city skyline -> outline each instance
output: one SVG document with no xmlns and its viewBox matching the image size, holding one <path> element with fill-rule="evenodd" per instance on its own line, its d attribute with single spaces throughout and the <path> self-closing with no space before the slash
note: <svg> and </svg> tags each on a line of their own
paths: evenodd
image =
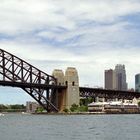
<svg viewBox="0 0 140 140">
<path fill-rule="evenodd" d="M 128 89 L 128 85 L 126 79 L 127 75 L 126 74 L 125 65 L 123 64 L 117 64 L 116 66 L 115 64 L 115 69 L 113 69 L 105 70 L 105 83 L 104 85 L 105 89 L 111 89 L 118 90 L 127 91 Z"/>
<path fill-rule="evenodd" d="M 18 56 L 46 72 L 47 73 L 52 74 L 53 69 L 62 69 L 64 72 L 67 67 L 76 67 L 78 71 L 80 79 L 80 85 L 99 86 L 104 87 L 104 70 L 113 67 L 117 64 L 124 64 L 126 67 L 127 80 L 129 88 L 135 88 L 135 74 L 140 73 L 139 53 L 140 49 L 140 42 L 139 38 L 140 34 L 140 27 L 139 23 L 140 17 L 140 2 L 137 0 L 112 1 L 112 0 L 99 1 L 95 0 L 76 0 L 78 1 L 69 0 L 53 1 L 49 0 L 23 1 L 14 0 L 12 1 L 2 1 L 0 7 L 0 20 L 1 18 L 0 27 L 0 48 L 5 50 Z M 1 94 L 0 101 L 7 102 L 20 102 L 29 98 L 31 98 L 19 89 L 18 91 L 11 88 L 6 88 L 0 87 Z"/>
</svg>

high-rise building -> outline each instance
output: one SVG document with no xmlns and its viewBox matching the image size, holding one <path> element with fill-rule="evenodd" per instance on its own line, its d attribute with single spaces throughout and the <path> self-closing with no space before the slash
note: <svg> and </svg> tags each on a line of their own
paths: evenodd
<svg viewBox="0 0 140 140">
<path fill-rule="evenodd" d="M 136 92 L 140 92 L 140 74 L 136 74 L 135 77 L 135 90 Z"/>
<path fill-rule="evenodd" d="M 116 80 L 116 89 L 119 90 L 127 90 L 126 76 L 125 65 L 118 64 L 115 66 Z"/>
<path fill-rule="evenodd" d="M 110 70 L 105 70 L 105 89 L 110 89 L 121 90 L 125 90 L 123 91 L 127 90 L 126 75 L 125 66 L 120 64 L 118 64 L 115 66 L 115 70 L 109 69 Z"/>
<path fill-rule="evenodd" d="M 105 70 L 105 89 L 116 89 L 116 75 L 114 70 L 110 69 L 109 70 Z"/>
</svg>

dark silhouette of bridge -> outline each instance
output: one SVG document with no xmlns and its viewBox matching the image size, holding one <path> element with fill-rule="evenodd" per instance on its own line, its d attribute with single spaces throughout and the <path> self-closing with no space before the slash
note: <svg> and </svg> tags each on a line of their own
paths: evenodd
<svg viewBox="0 0 140 140">
<path fill-rule="evenodd" d="M 6 86 L 19 87 L 21 88 L 33 98 L 41 105 L 47 110 L 50 110 L 50 107 L 56 111 L 59 111 L 53 102 L 53 99 L 50 99 L 50 96 L 53 97 L 58 89 L 65 88 L 67 87 L 63 86 L 59 86 L 57 85 L 57 81 L 53 76 L 49 75 L 21 59 L 10 53 L 1 49 L 0 50 L 0 73 L 2 76 L 0 80 L 0 85 Z"/>
<path fill-rule="evenodd" d="M 57 84 L 57 80 L 55 77 L 48 74 L 42 71 L 16 56 L 4 50 L 0 49 L 0 75 L 1 73 L 0 81 L 0 85 L 5 86 L 7 86 L 18 87 L 22 89 L 27 93 L 33 98 L 42 106 L 48 111 L 59 111 L 57 103 L 57 97 L 59 97 L 58 94 L 61 94 L 61 90 L 62 91 L 67 89 L 67 85 L 61 85 Z M 79 96 L 84 97 L 93 97 L 93 98 L 97 97 L 112 98 L 129 99 L 133 99 L 134 97 L 138 98 L 140 97 L 140 93 L 134 92 L 125 91 L 109 90 L 92 88 L 84 87 L 79 87 Z"/>
<path fill-rule="evenodd" d="M 140 93 L 138 92 L 128 91 L 114 90 L 106 89 L 94 88 L 84 87 L 80 87 L 80 97 L 91 97 L 95 98 L 98 97 L 108 99 L 126 99 L 131 100 L 135 98 L 140 98 Z"/>
</svg>

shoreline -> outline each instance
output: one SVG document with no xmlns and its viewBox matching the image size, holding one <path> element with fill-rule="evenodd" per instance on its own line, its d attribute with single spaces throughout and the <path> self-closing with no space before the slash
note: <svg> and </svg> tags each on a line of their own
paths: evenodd
<svg viewBox="0 0 140 140">
<path fill-rule="evenodd" d="M 29 112 L 31 113 L 27 112 L 29 113 L 25 112 L 0 112 L 0 114 L 21 114 L 25 115 L 29 114 L 34 115 L 109 115 L 114 114 L 118 115 L 121 114 L 119 115 L 124 114 L 124 115 L 127 114 L 140 114 L 140 111 L 136 112 L 132 112 L 124 111 L 121 112 L 117 111 L 119 112 L 115 111 L 110 111 L 106 112 L 66 112 L 68 113 L 62 112 L 57 112 L 59 113 L 55 112 L 48 112 L 50 113 L 46 112 Z"/>
<path fill-rule="evenodd" d="M 117 114 L 115 115 L 119 114 L 117 115 L 121 114 L 119 115 L 124 114 L 140 114 L 140 112 L 76 112 L 62 113 L 56 113 L 54 112 L 50 113 L 44 112 L 40 112 L 42 113 L 32 113 L 30 114 L 37 115 L 106 115 Z"/>
</svg>

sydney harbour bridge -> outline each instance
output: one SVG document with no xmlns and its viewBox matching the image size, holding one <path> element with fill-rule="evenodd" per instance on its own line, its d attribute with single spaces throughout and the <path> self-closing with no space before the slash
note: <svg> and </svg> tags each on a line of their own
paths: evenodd
<svg viewBox="0 0 140 140">
<path fill-rule="evenodd" d="M 109 99 L 116 99 L 114 98 L 123 99 L 129 99 L 138 98 L 140 97 L 140 93 L 136 92 L 126 91 L 110 90 L 94 88 L 86 87 L 80 87 L 79 84 L 78 71 L 74 68 L 67 68 L 67 69 L 64 76 L 63 72 L 60 70 L 54 70 L 53 74 L 51 75 L 50 75 L 43 71 L 35 67 L 27 62 L 16 56 L 4 50 L 0 49 L 0 85 L 2 86 L 6 86 L 17 87 L 22 89 L 28 94 L 49 112 L 50 111 L 55 111 L 57 112 L 64 109 L 64 108 L 68 108 L 74 103 L 79 104 L 80 97 L 90 97 L 94 98 L 99 97 Z"/>
</svg>

